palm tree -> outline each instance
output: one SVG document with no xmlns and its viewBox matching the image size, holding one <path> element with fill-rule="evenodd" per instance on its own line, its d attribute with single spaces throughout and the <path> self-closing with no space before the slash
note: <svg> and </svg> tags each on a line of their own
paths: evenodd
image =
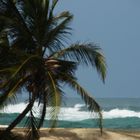
<svg viewBox="0 0 140 140">
<path fill-rule="evenodd" d="M 74 16 L 68 11 L 64 11 L 58 14 L 54 14 L 54 10 L 59 0 L 0 0 L 0 108 L 2 108 L 15 99 L 18 91 L 24 87 L 28 92 L 29 99 L 27 107 L 23 111 L 4 131 L 3 136 L 7 134 L 24 118 L 27 113 L 30 113 L 26 124 L 29 129 L 28 134 L 28 139 L 38 139 L 39 135 L 38 131 L 43 124 L 45 117 L 46 113 L 50 114 L 51 118 L 51 127 L 55 127 L 63 96 L 65 94 L 63 90 L 63 84 L 67 85 L 79 94 L 82 98 L 87 106 L 88 110 L 92 112 L 96 112 L 99 116 L 100 123 L 99 124 L 100 128 L 102 128 L 101 122 L 102 118 L 101 109 L 97 102 L 87 93 L 87 91 L 78 84 L 75 74 L 78 65 L 93 66 L 93 68 L 96 68 L 101 77 L 104 83 L 106 72 L 106 66 L 105 59 L 99 47 L 93 43 L 74 43 L 71 45 L 68 44 L 68 40 L 70 33 L 71 29 L 69 26 Z M 40 113 L 39 119 L 35 118 L 33 108 L 35 101 L 39 103 Z M 51 110 L 48 112 L 46 112 L 46 107 L 51 105 Z"/>
</svg>

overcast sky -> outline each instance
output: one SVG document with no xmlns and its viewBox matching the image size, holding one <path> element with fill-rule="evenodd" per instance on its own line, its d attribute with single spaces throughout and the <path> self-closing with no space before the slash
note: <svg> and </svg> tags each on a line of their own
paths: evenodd
<svg viewBox="0 0 140 140">
<path fill-rule="evenodd" d="M 108 67 L 107 70 L 107 75 L 106 82 L 107 83 L 103 84 L 96 72 L 92 68 L 86 69 L 81 69 L 77 73 L 78 78 L 81 85 L 85 87 L 93 96 L 98 97 L 140 97 L 140 0 L 60 0 L 57 9 L 58 11 L 67 10 L 74 14 L 74 19 L 71 25 L 73 29 L 73 35 L 71 38 L 72 42 L 77 41 L 88 42 L 94 42 L 102 48 L 106 58 Z"/>
</svg>

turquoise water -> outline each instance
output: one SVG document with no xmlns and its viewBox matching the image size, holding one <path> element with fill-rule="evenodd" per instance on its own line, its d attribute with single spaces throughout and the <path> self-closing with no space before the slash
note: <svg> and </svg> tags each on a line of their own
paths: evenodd
<svg viewBox="0 0 140 140">
<path fill-rule="evenodd" d="M 102 107 L 103 117 L 103 127 L 105 128 L 126 129 L 140 129 L 140 99 L 120 98 L 102 98 L 98 99 L 97 100 Z M 62 106 L 59 117 L 57 125 L 57 127 L 70 128 L 89 128 L 98 127 L 98 124 L 97 119 L 94 119 L 93 120 L 93 116 L 95 117 L 94 118 L 98 117 L 96 115 L 91 115 L 87 110 L 83 103 L 80 99 L 76 98 L 66 98 L 65 101 Z M 26 104 L 22 101 L 17 104 L 13 105 L 8 105 L 5 109 L 0 111 L 0 124 L 5 125 L 7 125 L 14 120 L 19 113 L 26 107 Z M 49 127 L 49 118 L 47 115 L 45 119 L 44 126 L 42 127 Z M 24 119 L 18 126 L 24 126 L 27 118 L 26 116 Z"/>
</svg>

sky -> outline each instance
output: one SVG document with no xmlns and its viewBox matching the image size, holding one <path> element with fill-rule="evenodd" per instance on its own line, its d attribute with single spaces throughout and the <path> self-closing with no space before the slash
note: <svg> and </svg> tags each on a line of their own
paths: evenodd
<svg viewBox="0 0 140 140">
<path fill-rule="evenodd" d="M 95 69 L 91 68 L 79 68 L 77 75 L 80 84 L 90 93 L 95 97 L 122 97 L 135 98 L 140 97 L 140 73 L 139 75 L 140 69 L 140 0 L 60 0 L 57 8 L 57 12 L 65 10 L 69 11 L 74 15 L 74 19 L 71 25 L 73 29 L 71 38 L 71 42 L 79 41 L 84 42 L 93 42 L 100 46 L 102 49 L 106 58 L 107 64 L 107 75 L 105 84 L 103 84 L 100 78 Z"/>
</svg>

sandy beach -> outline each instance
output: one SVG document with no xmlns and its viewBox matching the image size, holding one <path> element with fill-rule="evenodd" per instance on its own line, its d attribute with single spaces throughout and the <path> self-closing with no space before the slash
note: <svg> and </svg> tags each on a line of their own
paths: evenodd
<svg viewBox="0 0 140 140">
<path fill-rule="evenodd" d="M 102 137 L 99 129 L 55 129 L 54 132 L 48 133 L 49 132 L 45 130 L 47 129 L 42 129 L 41 132 L 41 139 L 39 140 L 47 140 L 46 138 L 47 136 L 48 140 L 140 140 L 140 133 L 138 132 L 136 133 L 132 132 L 134 133 L 128 132 L 117 132 L 117 131 L 115 132 L 107 130 L 104 130 L 103 135 L 102 133 Z"/>
<path fill-rule="evenodd" d="M 51 129 L 43 128 L 40 131 L 40 140 L 140 140 L 140 131 L 128 131 L 122 130 L 124 131 L 112 130 L 104 129 L 103 132 L 102 137 L 99 129 L 81 128 L 56 128 L 51 132 L 48 131 Z M 20 128 L 15 128 L 13 131 L 14 133 L 24 135 L 24 129 Z"/>
</svg>

